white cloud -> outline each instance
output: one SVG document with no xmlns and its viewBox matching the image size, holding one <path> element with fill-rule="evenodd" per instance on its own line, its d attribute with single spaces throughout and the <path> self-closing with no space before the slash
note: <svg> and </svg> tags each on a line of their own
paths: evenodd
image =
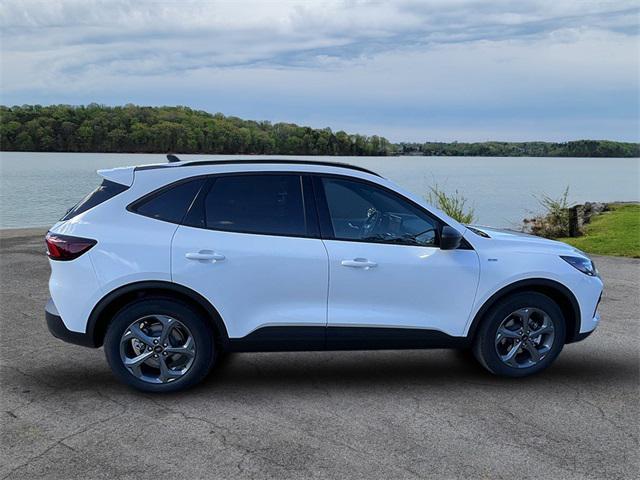
<svg viewBox="0 0 640 480">
<path fill-rule="evenodd" d="M 38 102 L 187 104 L 195 107 L 258 118 L 304 122 L 337 127 L 358 126 L 366 133 L 411 131 L 416 139 L 435 131 L 447 138 L 494 132 L 499 139 L 505 127 L 523 126 L 521 135 L 580 136 L 574 127 L 580 124 L 589 133 L 599 123 L 603 137 L 638 138 L 638 9 L 635 2 L 619 1 L 418 1 L 375 2 L 357 1 L 228 1 L 17 1 L 5 0 L 0 7 L 2 33 L 2 103 Z M 551 130 L 541 128 L 545 115 Z"/>
</svg>

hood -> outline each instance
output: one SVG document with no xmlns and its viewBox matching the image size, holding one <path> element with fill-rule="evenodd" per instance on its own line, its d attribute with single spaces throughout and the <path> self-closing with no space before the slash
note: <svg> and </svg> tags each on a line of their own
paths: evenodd
<svg viewBox="0 0 640 480">
<path fill-rule="evenodd" d="M 583 256 L 587 256 L 584 253 L 572 246 L 562 242 L 548 239 L 512 230 L 473 225 L 468 227 L 471 231 L 477 234 L 480 232 L 488 236 L 487 240 L 492 240 L 495 242 L 503 244 L 505 248 L 510 248 L 534 251 L 545 251 L 576 254 L 577 253 Z"/>
</svg>

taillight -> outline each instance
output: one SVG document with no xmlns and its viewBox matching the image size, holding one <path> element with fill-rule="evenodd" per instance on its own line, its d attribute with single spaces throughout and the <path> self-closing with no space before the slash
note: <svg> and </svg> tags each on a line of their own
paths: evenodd
<svg viewBox="0 0 640 480">
<path fill-rule="evenodd" d="M 47 254 L 50 259 L 64 261 L 72 260 L 77 258 L 94 246 L 97 242 L 96 240 L 71 236 L 52 233 L 48 232 L 45 238 L 47 249 Z"/>
</svg>

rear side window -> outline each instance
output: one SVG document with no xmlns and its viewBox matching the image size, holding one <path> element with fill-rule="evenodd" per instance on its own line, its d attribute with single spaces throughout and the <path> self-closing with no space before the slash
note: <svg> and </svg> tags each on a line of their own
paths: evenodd
<svg viewBox="0 0 640 480">
<path fill-rule="evenodd" d="M 66 221 L 104 202 L 128 189 L 130 187 L 111 181 L 105 179 L 98 187 L 68 211 L 61 219 L 61 221 Z"/>
<path fill-rule="evenodd" d="M 133 212 L 156 219 L 178 224 L 182 221 L 197 194 L 202 187 L 205 181 L 203 177 L 169 186 L 135 203 L 131 208 Z"/>
<path fill-rule="evenodd" d="M 302 189 L 302 183 L 300 175 L 288 175 L 252 175 L 224 176 L 216 178 L 204 202 L 204 215 L 206 228 L 236 232 L 281 235 L 303 236 L 307 235 Z"/>
</svg>

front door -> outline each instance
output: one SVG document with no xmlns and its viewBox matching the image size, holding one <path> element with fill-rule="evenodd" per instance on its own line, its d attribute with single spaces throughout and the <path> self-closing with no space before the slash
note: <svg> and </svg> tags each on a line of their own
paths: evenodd
<svg viewBox="0 0 640 480">
<path fill-rule="evenodd" d="M 328 310 L 328 342 L 345 340 L 347 344 L 362 334 L 385 342 L 387 335 L 398 335 L 404 338 L 413 334 L 407 329 L 416 329 L 454 336 L 464 335 L 464 331 L 473 303 L 479 276 L 479 262 L 476 252 L 470 248 L 445 251 L 438 248 L 438 239 L 441 222 L 401 196 L 373 183 L 338 177 L 326 176 L 316 180 L 324 242 L 329 255 L 330 275 Z"/>
</svg>

